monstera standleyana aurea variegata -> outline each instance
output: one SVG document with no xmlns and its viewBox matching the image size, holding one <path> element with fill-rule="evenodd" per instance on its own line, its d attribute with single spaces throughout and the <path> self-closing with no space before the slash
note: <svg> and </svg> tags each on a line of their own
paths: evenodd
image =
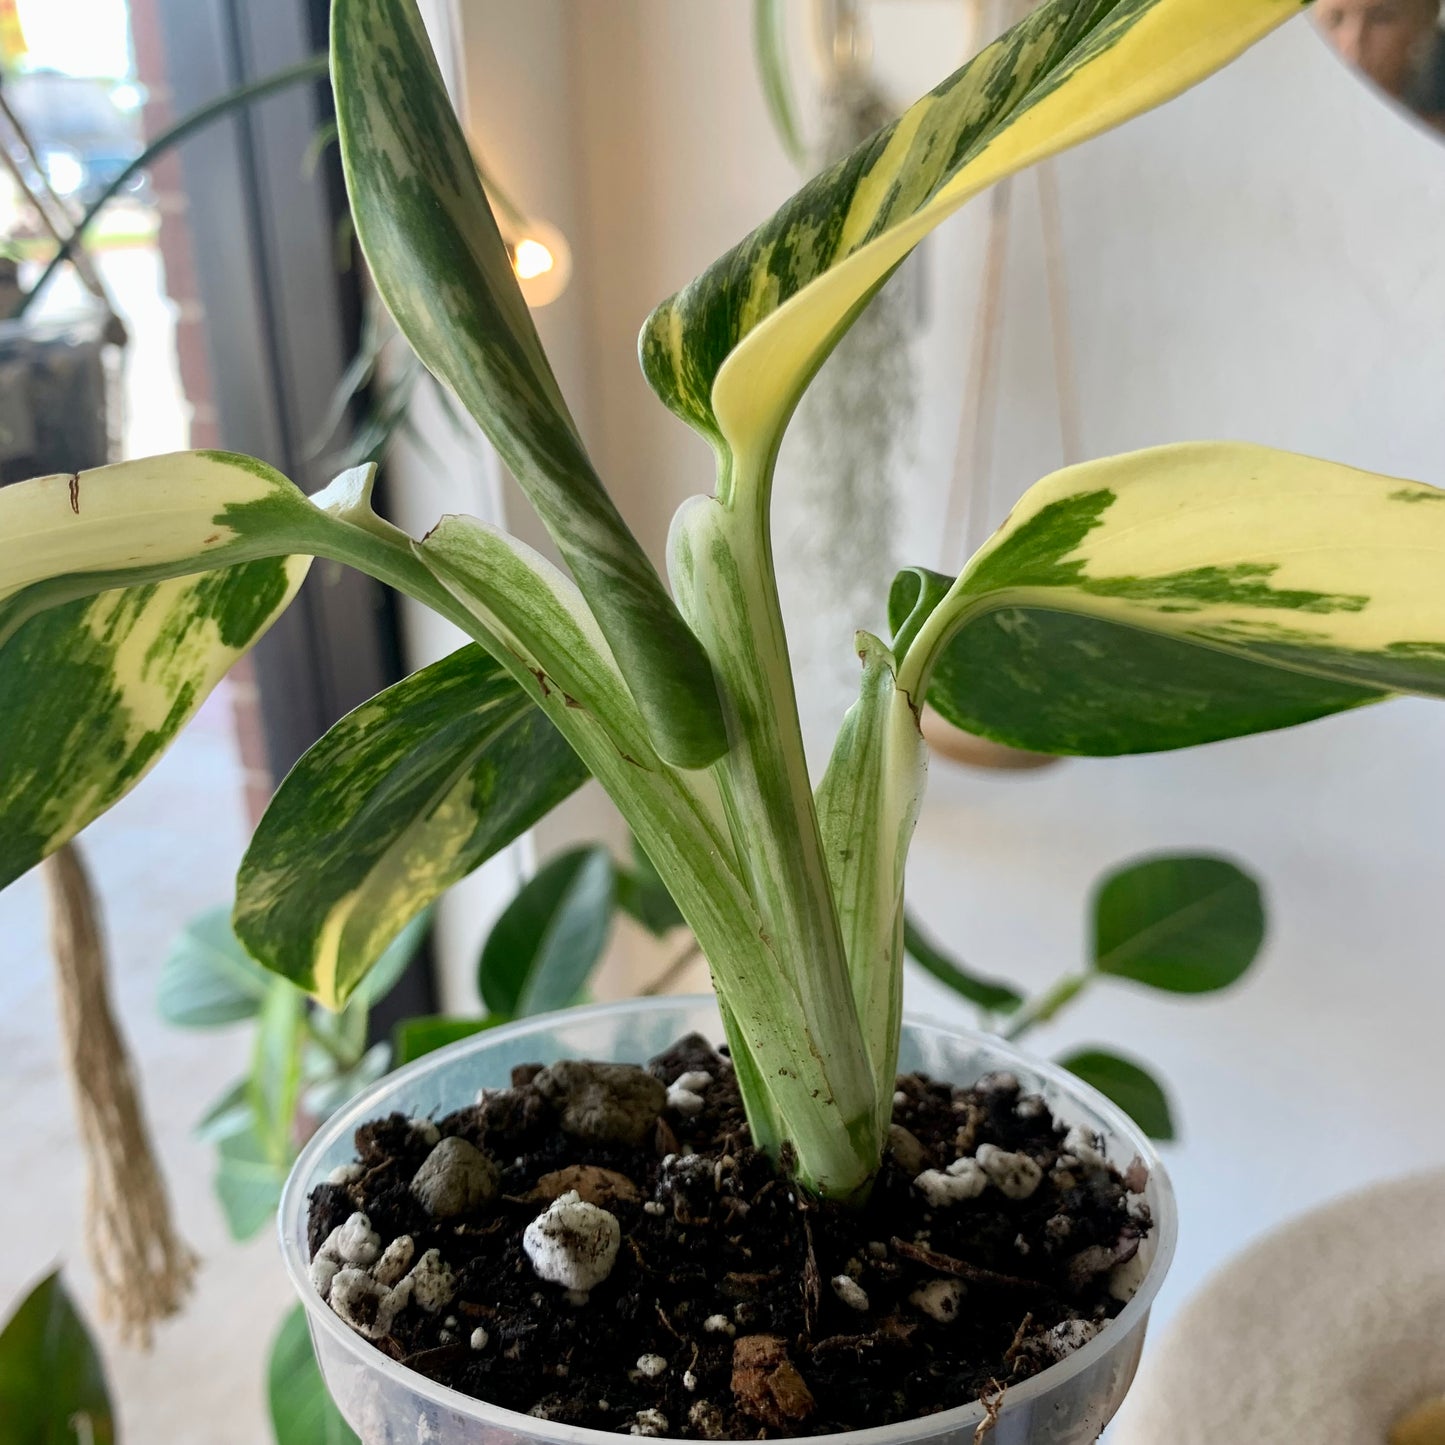
<svg viewBox="0 0 1445 1445">
<path fill-rule="evenodd" d="M 799 393 L 861 307 L 928 230 L 994 180 L 1172 97 L 1301 9 L 1300 0 L 1051 0 L 783 208 L 645 323 L 642 364 L 659 395 L 713 445 L 719 485 L 678 513 L 669 550 L 673 602 L 595 474 L 527 314 L 412 0 L 335 0 L 331 53 L 342 146 L 356 228 L 380 292 L 423 361 L 450 385 L 487 433 L 548 526 L 571 578 L 507 535 L 466 516 L 448 516 L 418 542 L 371 511 L 369 474 L 351 472 L 311 499 L 261 462 L 213 452 L 156 458 L 0 490 L 0 882 L 10 881 L 106 809 L 144 773 L 217 680 L 292 597 L 312 556 L 357 566 L 455 621 L 475 642 L 381 694 L 323 738 L 283 784 L 244 858 L 235 926 L 254 956 L 334 1005 L 345 999 L 405 922 L 592 774 L 608 789 L 668 885 L 711 962 L 756 1138 L 776 1151 L 788 1140 L 803 1184 L 838 1198 L 854 1194 L 876 1169 L 891 1098 L 900 1004 L 903 865 L 925 772 L 916 714 L 925 698 L 965 729 L 1039 752 L 1114 754 L 1173 748 L 1294 724 L 1399 693 L 1445 694 L 1445 492 L 1247 445 L 1198 443 L 1094 462 L 1039 482 L 957 579 L 911 570 L 892 589 L 892 643 L 859 633 L 862 689 L 816 792 L 806 771 L 774 579 L 768 515 L 772 461 Z"/>
</svg>

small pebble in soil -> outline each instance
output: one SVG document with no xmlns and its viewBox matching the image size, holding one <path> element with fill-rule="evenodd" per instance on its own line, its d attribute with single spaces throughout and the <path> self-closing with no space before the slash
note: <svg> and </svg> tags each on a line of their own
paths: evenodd
<svg viewBox="0 0 1445 1445">
<path fill-rule="evenodd" d="M 470 1335 L 470 1348 L 475 1351 L 482 1351 L 487 1347 L 490 1337 L 488 1331 L 483 1327 L 477 1326 Z"/>
<path fill-rule="evenodd" d="M 521 1243 L 537 1277 L 571 1290 L 589 1291 L 608 1279 L 616 1260 L 622 1234 L 616 1216 L 585 1201 L 573 1190 L 554 1201 L 526 1227 Z"/>
<path fill-rule="evenodd" d="M 666 1101 L 666 1087 L 643 1068 L 632 1065 L 565 1060 L 543 1069 L 532 1082 L 533 1088 L 558 1110 L 561 1130 L 577 1138 L 596 1142 L 641 1145 L 652 1132 Z"/>
<path fill-rule="evenodd" d="M 463 1138 L 448 1137 L 436 1143 L 410 1182 L 411 1193 L 433 1219 L 446 1220 L 474 1211 L 494 1199 L 498 1191 L 500 1172 L 496 1162 Z"/>
</svg>

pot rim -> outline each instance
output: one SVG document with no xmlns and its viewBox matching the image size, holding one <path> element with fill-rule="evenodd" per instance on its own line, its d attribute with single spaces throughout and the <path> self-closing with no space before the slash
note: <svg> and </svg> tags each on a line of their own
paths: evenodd
<svg viewBox="0 0 1445 1445">
<path fill-rule="evenodd" d="M 617 1445 L 618 1433 L 549 1421 L 501 1407 L 443 1385 L 393 1360 L 346 1326 L 321 1298 L 310 1280 L 306 1222 L 308 1187 L 319 1157 L 344 1133 L 349 1134 L 375 1111 L 375 1097 L 448 1063 L 459 1054 L 485 1048 L 488 1043 L 550 1031 L 559 1019 L 588 1020 L 641 1010 L 718 1008 L 714 994 L 638 997 L 560 1010 L 515 1021 L 442 1047 L 382 1077 L 330 1117 L 304 1146 L 287 1178 L 278 1210 L 279 1241 L 287 1273 L 306 1311 L 311 1329 L 324 1331 L 359 1362 L 432 1403 L 488 1426 L 549 1445 Z M 1153 1253 L 1147 1274 L 1123 1309 L 1093 1338 L 1063 1360 L 1007 1391 L 999 1418 L 1057 1388 L 1101 1359 L 1146 1316 L 1173 1260 L 1177 1238 L 1177 1211 L 1172 1184 L 1158 1151 L 1130 1117 L 1104 1095 L 1057 1064 L 1033 1056 L 995 1035 L 906 1012 L 902 1026 L 977 1044 L 1086 1104 L 1143 1160 L 1158 1196 L 1153 1203 Z M 817 1445 L 818 1441 L 845 1440 L 851 1445 L 902 1445 L 975 1427 L 986 1417 L 983 1405 L 979 1401 L 888 1425 L 824 1435 L 778 1438 L 772 1445 Z M 690 1445 L 677 1437 L 658 1437 L 658 1445 Z"/>
</svg>

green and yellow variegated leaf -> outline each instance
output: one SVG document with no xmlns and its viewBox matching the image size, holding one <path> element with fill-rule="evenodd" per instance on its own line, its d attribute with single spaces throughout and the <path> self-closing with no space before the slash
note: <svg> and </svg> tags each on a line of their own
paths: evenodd
<svg viewBox="0 0 1445 1445">
<path fill-rule="evenodd" d="M 443 892 L 531 826 L 586 779 L 587 772 L 563 739 L 500 665 L 472 644 L 377 695 L 337 723 L 297 762 L 267 809 L 239 871 L 234 922 L 237 935 L 256 958 L 335 1009 L 342 1006 L 404 925 Z"/>
<path fill-rule="evenodd" d="M 51 475 L 0 489 L 0 644 L 29 618 L 48 608 L 109 589 L 169 579 L 281 554 L 309 525 L 316 512 L 292 482 L 263 463 L 236 454 L 201 451 L 154 457 L 67 475 Z"/>
<path fill-rule="evenodd" d="M 1302 0 L 1049 0 L 860 148 L 805 186 L 768 221 L 652 315 L 640 338 L 644 371 L 663 401 L 703 434 L 740 457 L 769 453 L 805 384 L 868 298 L 925 234 L 977 193 L 1002 178 L 1163 102 L 1219 68 L 1302 7 Z"/>
<path fill-rule="evenodd" d="M 40 479 L 0 489 L 0 817 L 0 886 L 5 886 L 85 827 L 139 783 L 236 659 L 263 634 L 292 598 L 308 570 L 309 558 L 273 556 L 285 547 L 259 545 L 244 518 L 279 503 L 308 506 L 288 481 L 255 463 L 219 454 L 192 454 Z"/>
<path fill-rule="evenodd" d="M 890 604 L 901 650 L 900 685 L 965 730 L 1033 751 L 1104 755 L 1171 749 L 1291 725 L 1398 694 L 1445 695 L 1445 491 L 1257 446 L 1220 443 L 1165 447 L 1072 467 L 1035 485 L 946 593 L 935 574 L 901 573 Z"/>
<path fill-rule="evenodd" d="M 702 767 L 723 752 L 726 739 L 710 666 L 593 469 L 537 336 L 413 0 L 335 0 L 332 15 L 332 71 L 343 160 L 356 228 L 379 292 L 422 362 L 451 387 L 495 445 L 542 517 L 618 659 L 660 754 L 679 766 Z"/>
</svg>

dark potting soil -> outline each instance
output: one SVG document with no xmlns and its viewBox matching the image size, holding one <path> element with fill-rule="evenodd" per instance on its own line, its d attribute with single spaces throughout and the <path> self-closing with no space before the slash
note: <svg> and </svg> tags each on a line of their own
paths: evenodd
<svg viewBox="0 0 1445 1445">
<path fill-rule="evenodd" d="M 1095 1152 L 1096 1141 L 1055 1123 L 1044 1101 L 1001 1073 L 963 1090 L 915 1074 L 898 1078 L 890 1150 L 867 1205 L 850 1208 L 809 1199 L 751 1144 L 731 1064 L 695 1035 L 641 1068 L 573 1063 L 515 1070 L 512 1086 L 438 1121 L 380 1118 L 357 1129 L 358 1160 L 312 1192 L 309 1224 L 314 1278 L 336 1312 L 387 1355 L 443 1384 L 497 1405 L 563 1423 L 633 1434 L 718 1439 L 822 1434 L 893 1423 L 998 1395 L 1068 1355 L 1120 1311 L 1140 1270 L 1136 1251 L 1150 1227 L 1142 1162 L 1120 1175 Z M 552 1280 L 578 1269 L 587 1292 Z"/>
</svg>

